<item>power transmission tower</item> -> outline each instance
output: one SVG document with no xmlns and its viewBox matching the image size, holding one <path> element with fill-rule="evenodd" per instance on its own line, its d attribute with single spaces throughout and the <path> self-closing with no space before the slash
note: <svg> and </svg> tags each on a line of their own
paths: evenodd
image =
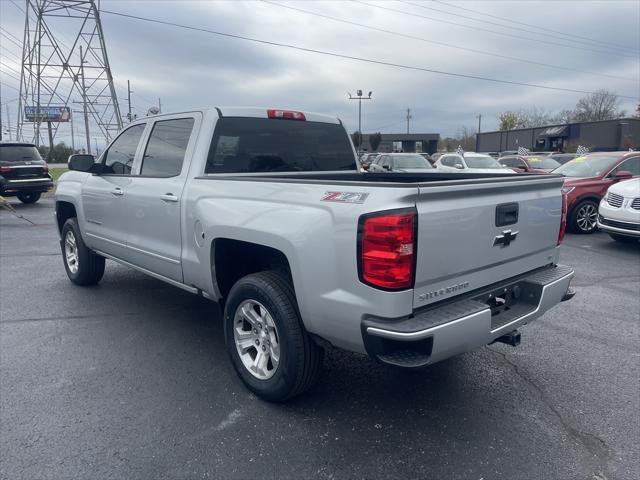
<svg viewBox="0 0 640 480">
<path fill-rule="evenodd" d="M 26 0 L 25 22 L 17 129 L 17 138 L 32 141 L 40 146 L 42 138 L 41 129 L 43 122 L 47 125 L 50 147 L 64 124 L 63 130 L 71 130 L 69 123 L 72 112 L 72 96 L 82 97 L 87 152 L 91 151 L 89 130 L 109 140 L 123 125 L 107 54 L 107 50 L 98 7 L 95 0 Z M 61 32 L 74 34 L 73 41 L 62 42 Z"/>
</svg>

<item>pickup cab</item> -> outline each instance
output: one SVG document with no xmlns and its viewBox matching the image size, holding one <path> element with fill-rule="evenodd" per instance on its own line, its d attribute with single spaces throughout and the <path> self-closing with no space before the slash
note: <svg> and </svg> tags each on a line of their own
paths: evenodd
<svg viewBox="0 0 640 480">
<path fill-rule="evenodd" d="M 561 194 L 562 178 L 554 175 L 447 173 L 428 170 L 424 173 L 362 173 L 357 163 L 355 150 L 339 118 L 298 111 L 252 108 L 215 108 L 149 117 L 132 122 L 111 143 L 97 160 L 90 156 L 71 156 L 68 171 L 59 180 L 55 194 L 56 215 L 64 264 L 69 279 L 77 285 L 93 285 L 102 278 L 106 258 L 116 261 L 190 292 L 218 302 L 223 312 L 225 341 L 232 364 L 247 388 L 269 401 L 283 401 L 310 388 L 320 373 L 324 351 L 328 345 L 368 354 L 381 362 L 405 368 L 420 368 L 497 341 L 517 345 L 520 337 L 517 329 L 573 295 L 569 288 L 574 270 L 558 263 L 559 246 L 565 231 L 566 205 Z"/>
</svg>

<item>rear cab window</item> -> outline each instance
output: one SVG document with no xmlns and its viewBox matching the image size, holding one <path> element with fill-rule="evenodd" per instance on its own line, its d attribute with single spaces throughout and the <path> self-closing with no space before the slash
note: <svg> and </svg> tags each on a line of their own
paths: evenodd
<svg viewBox="0 0 640 480">
<path fill-rule="evenodd" d="M 223 117 L 218 120 L 208 156 L 205 173 L 238 173 L 287 172 L 357 170 L 356 160 L 347 133 L 342 125 L 329 123 L 279 119 L 243 117 Z"/>
</svg>

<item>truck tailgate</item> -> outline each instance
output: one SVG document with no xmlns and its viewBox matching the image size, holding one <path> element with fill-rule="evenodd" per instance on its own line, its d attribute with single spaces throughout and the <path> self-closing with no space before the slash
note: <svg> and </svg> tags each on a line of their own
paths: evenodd
<svg viewBox="0 0 640 480">
<path fill-rule="evenodd" d="M 421 185 L 416 203 L 418 218 L 416 273 L 413 306 L 418 308 L 554 263 L 557 259 L 557 242 L 562 213 L 561 178 L 532 176 L 531 180 L 487 179 L 477 183 L 441 185 Z"/>
</svg>

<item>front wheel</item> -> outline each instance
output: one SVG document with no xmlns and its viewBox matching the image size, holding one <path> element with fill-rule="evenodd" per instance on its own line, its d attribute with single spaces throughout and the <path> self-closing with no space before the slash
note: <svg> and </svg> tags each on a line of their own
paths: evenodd
<svg viewBox="0 0 640 480">
<path fill-rule="evenodd" d="M 31 204 L 35 203 L 39 200 L 41 196 L 41 192 L 31 192 L 29 193 L 19 193 L 17 194 L 17 198 L 23 203 L 27 204 Z"/>
<path fill-rule="evenodd" d="M 569 224 L 573 232 L 581 234 L 589 234 L 594 232 L 597 226 L 598 204 L 591 200 L 586 200 L 581 202 L 573 208 L 570 217 Z"/>
<path fill-rule="evenodd" d="M 248 275 L 239 280 L 231 289 L 226 302 L 224 316 L 225 343 L 234 368 L 246 386 L 257 395 L 266 400 L 277 402 L 284 401 L 309 389 L 319 377 L 324 353 L 323 349 L 316 345 L 304 328 L 298 311 L 295 295 L 289 281 L 281 273 L 268 271 Z"/>
<path fill-rule="evenodd" d="M 69 279 L 75 284 L 84 286 L 98 283 L 103 276 L 105 267 L 105 258 L 95 253 L 84 244 L 76 218 L 70 218 L 65 223 L 62 229 L 61 235 L 62 239 L 61 244 L 64 266 Z"/>
</svg>

